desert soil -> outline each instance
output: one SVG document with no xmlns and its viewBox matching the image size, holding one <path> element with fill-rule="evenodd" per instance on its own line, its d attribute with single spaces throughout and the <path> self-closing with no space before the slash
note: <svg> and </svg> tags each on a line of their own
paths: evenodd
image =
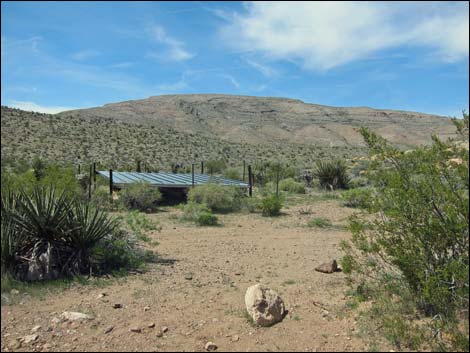
<svg viewBox="0 0 470 353">
<path fill-rule="evenodd" d="M 204 351 L 207 341 L 215 343 L 220 351 L 355 351 L 368 349 L 367 343 L 360 338 L 353 313 L 344 314 L 348 288 L 343 273 L 324 274 L 314 271 L 315 267 L 324 262 L 341 257 L 340 241 L 349 238 L 350 234 L 340 227 L 354 210 L 340 206 L 336 199 L 288 207 L 281 217 L 267 218 L 257 214 L 232 214 L 219 216 L 224 226 L 216 227 L 197 227 L 168 216 L 180 212 L 177 208 L 167 208 L 163 212 L 150 216 L 161 224 L 162 230 L 151 234 L 152 239 L 161 243 L 153 248 L 159 255 L 159 263 L 149 265 L 148 272 L 131 275 L 124 279 L 112 280 L 104 288 L 81 284 L 43 298 L 29 297 L 14 305 L 4 305 L 1 309 L 1 351 Z M 245 316 L 244 296 L 247 288 L 255 283 L 262 283 L 278 292 L 283 299 L 289 312 L 282 322 L 268 328 L 254 328 Z M 95 316 L 94 320 L 79 323 L 55 322 L 63 311 L 77 311 Z M 310 228 L 305 225 L 312 217 L 323 217 L 331 220 L 336 227 L 329 229 Z M 18 345 L 15 340 L 31 334 L 32 327 L 39 326 L 37 339 L 31 343 Z M 131 332 L 130 328 L 140 328 L 141 332 Z M 301 214 L 307 207 L 312 214 Z M 114 304 L 121 304 L 123 308 L 113 309 Z M 163 327 L 167 327 L 162 336 L 158 334 Z"/>
</svg>

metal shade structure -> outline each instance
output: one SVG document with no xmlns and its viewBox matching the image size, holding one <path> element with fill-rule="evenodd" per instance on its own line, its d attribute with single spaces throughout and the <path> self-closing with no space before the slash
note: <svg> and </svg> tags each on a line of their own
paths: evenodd
<svg viewBox="0 0 470 353">
<path fill-rule="evenodd" d="M 122 172 L 112 171 L 112 183 L 117 186 L 124 186 L 128 184 L 132 184 L 141 182 L 148 183 L 156 187 L 169 188 L 187 188 L 193 186 L 201 185 L 209 183 L 214 183 L 226 186 L 233 186 L 245 188 L 249 188 L 249 184 L 241 181 L 214 176 L 203 174 L 184 174 L 162 173 L 126 172 Z M 98 174 L 106 178 L 110 177 L 109 171 L 97 171 Z"/>
</svg>

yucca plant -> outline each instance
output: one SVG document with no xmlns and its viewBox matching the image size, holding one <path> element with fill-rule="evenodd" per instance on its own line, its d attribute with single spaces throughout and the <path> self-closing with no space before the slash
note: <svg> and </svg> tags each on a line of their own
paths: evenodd
<svg viewBox="0 0 470 353">
<path fill-rule="evenodd" d="M 65 242 L 69 248 L 71 253 L 67 260 L 67 266 L 65 266 L 68 270 L 78 273 L 82 272 L 86 269 L 90 269 L 90 255 L 92 250 L 101 240 L 115 231 L 118 225 L 118 221 L 110 217 L 104 212 L 93 207 L 90 203 L 82 201 L 74 201 L 68 211 L 67 224 L 68 229 L 65 233 Z"/>
<path fill-rule="evenodd" d="M 317 161 L 315 168 L 313 171 L 313 176 L 319 179 L 319 182 L 322 187 L 332 190 L 339 189 L 349 189 L 350 177 L 348 176 L 346 164 L 342 161 Z"/>
</svg>

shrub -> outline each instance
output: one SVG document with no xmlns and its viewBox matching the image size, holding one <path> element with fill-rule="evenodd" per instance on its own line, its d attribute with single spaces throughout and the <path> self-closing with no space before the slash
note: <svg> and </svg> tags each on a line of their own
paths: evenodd
<svg viewBox="0 0 470 353">
<path fill-rule="evenodd" d="M 349 186 L 350 179 L 347 172 L 346 164 L 342 161 L 318 161 L 312 173 L 313 176 L 319 179 L 319 182 L 321 187 L 333 190 L 338 189 L 347 189 Z"/>
<path fill-rule="evenodd" d="M 429 327 L 438 341 L 431 341 L 440 349 L 468 350 L 469 261 L 469 162 L 468 142 L 463 146 L 452 140 L 444 142 L 434 137 L 432 146 L 424 146 L 404 153 L 389 145 L 385 140 L 366 129 L 361 129 L 362 134 L 374 155 L 369 171 L 375 190 L 367 204 L 369 210 L 373 216 L 366 217 L 357 215 L 350 220 L 350 228 L 353 234 L 352 243 L 343 244 L 346 255 L 343 261 L 345 272 L 349 274 L 352 283 L 366 283 L 388 297 L 393 284 L 395 288 L 394 293 L 396 300 L 403 302 L 403 293 L 410 292 L 417 309 L 424 315 L 435 315 Z M 468 135 L 468 114 L 462 122 L 457 123 Z"/>
<path fill-rule="evenodd" d="M 111 197 L 108 186 L 100 185 L 94 191 L 92 195 L 91 201 L 97 208 L 105 210 L 110 210 L 112 207 Z"/>
<path fill-rule="evenodd" d="M 281 197 L 279 197 L 274 194 L 273 194 L 262 199 L 261 204 L 262 215 L 265 216 L 276 216 L 280 215 L 280 211 L 283 206 L 283 203 Z"/>
<path fill-rule="evenodd" d="M 210 160 L 205 163 L 205 172 L 209 174 L 220 173 L 226 168 L 226 164 L 225 161 L 221 160 Z"/>
<path fill-rule="evenodd" d="M 311 227 L 325 228 L 332 227 L 332 223 L 327 219 L 321 218 L 314 218 L 308 222 L 308 226 Z"/>
<path fill-rule="evenodd" d="M 197 186 L 191 189 L 188 194 L 188 200 L 197 203 L 207 205 L 213 212 L 228 212 L 237 210 L 240 206 L 240 200 L 243 195 L 241 190 L 235 187 L 229 187 L 216 184 L 205 184 L 203 185 Z"/>
<path fill-rule="evenodd" d="M 151 231 L 160 231 L 162 228 L 150 220 L 148 218 L 145 214 L 139 213 L 136 209 L 127 213 L 123 218 L 126 225 L 135 237 L 139 240 L 146 242 L 150 242 L 150 238 L 148 237 L 147 233 Z"/>
<path fill-rule="evenodd" d="M 23 190 L 11 192 L 2 189 L 2 208 L 1 213 L 2 235 L 2 264 L 15 275 L 22 279 L 35 280 L 58 278 L 63 275 L 68 275 L 86 272 L 91 269 L 91 250 L 106 236 L 114 231 L 118 223 L 104 213 L 95 209 L 88 204 L 78 199 L 68 199 L 63 192 L 59 193 L 53 188 L 35 187 L 30 194 Z"/>
<path fill-rule="evenodd" d="M 343 205 L 348 207 L 357 208 L 366 208 L 368 204 L 369 200 L 371 196 L 371 190 L 367 188 L 360 188 L 356 189 L 352 189 L 344 191 L 341 195 L 344 200 Z"/>
<path fill-rule="evenodd" d="M 240 172 L 238 169 L 234 168 L 229 168 L 224 171 L 224 177 L 230 179 L 237 180 L 241 180 L 241 177 Z"/>
<path fill-rule="evenodd" d="M 202 226 L 206 225 L 207 226 L 213 226 L 218 224 L 218 218 L 210 212 L 203 212 L 199 214 L 196 221 L 197 224 Z"/>
<path fill-rule="evenodd" d="M 147 183 L 136 183 L 125 187 L 119 194 L 120 200 L 124 207 L 131 210 L 138 210 L 144 212 L 152 212 L 157 210 L 158 202 L 161 200 L 162 196 L 159 189 Z"/>
<path fill-rule="evenodd" d="M 183 219 L 189 221 L 197 223 L 199 225 L 216 225 L 218 221 L 217 216 L 213 215 L 211 211 L 206 204 L 195 203 L 190 201 L 185 205 L 183 207 Z"/>
<path fill-rule="evenodd" d="M 281 180 L 279 183 L 279 188 L 280 190 L 298 194 L 305 194 L 305 187 L 303 183 L 297 182 L 293 179 L 292 178 L 288 178 L 288 179 Z"/>
</svg>

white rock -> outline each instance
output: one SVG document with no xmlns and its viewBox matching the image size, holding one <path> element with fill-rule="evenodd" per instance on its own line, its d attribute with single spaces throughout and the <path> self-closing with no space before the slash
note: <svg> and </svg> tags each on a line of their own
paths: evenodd
<svg viewBox="0 0 470 353">
<path fill-rule="evenodd" d="M 41 325 L 38 325 L 34 327 L 31 329 L 31 332 L 35 333 L 39 331 L 42 327 Z"/>
<path fill-rule="evenodd" d="M 80 321 L 93 320 L 94 318 L 93 316 L 85 314 L 78 312 L 63 312 L 61 316 L 62 319 L 69 321 Z"/>
<path fill-rule="evenodd" d="M 39 335 L 35 334 L 31 335 L 24 336 L 22 339 L 22 342 L 26 344 L 36 341 L 39 337 Z"/>
<path fill-rule="evenodd" d="M 205 346 L 206 351 L 213 351 L 217 350 L 218 347 L 212 342 L 207 342 Z"/>
<path fill-rule="evenodd" d="M 263 326 L 270 326 L 282 320 L 286 312 L 284 302 L 275 291 L 261 285 L 261 283 L 248 288 L 245 297 L 246 309 L 256 325 Z"/>
</svg>

